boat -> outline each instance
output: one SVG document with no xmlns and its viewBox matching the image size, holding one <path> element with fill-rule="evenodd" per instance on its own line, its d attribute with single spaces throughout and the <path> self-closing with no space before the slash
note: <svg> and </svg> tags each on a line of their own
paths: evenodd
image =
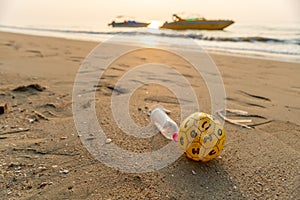
<svg viewBox="0 0 300 200">
<path fill-rule="evenodd" d="M 222 30 L 230 25 L 234 23 L 234 21 L 230 20 L 208 20 L 204 18 L 188 18 L 184 19 L 175 14 L 173 14 L 173 21 L 171 22 L 165 22 L 160 28 L 170 29 L 177 30 L 185 30 L 189 29 L 196 30 Z"/>
<path fill-rule="evenodd" d="M 140 27 L 146 27 L 151 23 L 139 22 L 138 22 L 134 20 L 125 20 L 122 22 L 117 22 L 113 21 L 109 24 L 108 25 L 108 26 L 117 27 L 135 27 L 133 28 Z"/>
</svg>

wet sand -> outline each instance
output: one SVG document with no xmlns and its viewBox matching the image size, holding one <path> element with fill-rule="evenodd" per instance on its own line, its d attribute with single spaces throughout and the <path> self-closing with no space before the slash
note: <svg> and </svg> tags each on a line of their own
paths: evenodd
<svg viewBox="0 0 300 200">
<path fill-rule="evenodd" d="M 251 118 L 255 124 L 269 122 L 249 129 L 225 123 L 227 138 L 225 147 L 219 158 L 207 163 L 195 162 L 188 159 L 183 155 L 174 163 L 158 171 L 141 174 L 125 173 L 108 167 L 94 158 L 83 146 L 75 128 L 72 111 L 72 91 L 76 73 L 84 59 L 97 44 L 93 42 L 79 41 L 47 37 L 42 37 L 0 32 L 0 104 L 7 104 L 8 109 L 4 114 L 0 114 L 0 196 L 6 199 L 243 199 L 295 199 L 299 198 L 300 184 L 299 164 L 300 158 L 300 64 L 217 54 L 209 54 L 220 70 L 225 85 L 227 101 L 227 108 L 244 110 L 250 114 L 262 116 Z M 185 61 L 164 52 L 153 50 L 142 50 L 115 61 L 102 77 L 102 81 L 96 86 L 96 109 L 100 124 L 114 143 L 125 149 L 138 153 L 147 152 L 159 149 L 169 142 L 159 134 L 147 139 L 134 138 L 123 133 L 114 122 L 110 107 L 112 90 L 119 77 L 137 65 L 147 61 L 171 64 L 183 74 L 195 89 L 202 112 L 210 112 L 210 97 L 204 82 Z M 145 85 L 137 90 L 131 97 L 129 107 L 131 116 L 137 124 L 144 126 L 149 123 L 147 112 L 151 106 L 158 103 L 172 111 L 170 115 L 176 122 L 180 123 L 179 102 L 170 90 L 158 85 Z M 113 50 L 113 46 L 108 50 Z"/>
</svg>

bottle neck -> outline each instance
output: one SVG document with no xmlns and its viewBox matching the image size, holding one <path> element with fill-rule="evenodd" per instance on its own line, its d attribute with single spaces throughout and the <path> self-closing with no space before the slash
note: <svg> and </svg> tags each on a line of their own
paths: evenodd
<svg viewBox="0 0 300 200">
<path fill-rule="evenodd" d="M 178 134 L 179 133 L 175 132 L 172 137 L 173 137 L 173 141 L 178 142 Z"/>
</svg>

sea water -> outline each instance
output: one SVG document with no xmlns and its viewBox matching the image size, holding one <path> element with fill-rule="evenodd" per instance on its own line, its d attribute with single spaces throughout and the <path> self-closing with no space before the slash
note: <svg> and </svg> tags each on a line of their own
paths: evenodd
<svg viewBox="0 0 300 200">
<path fill-rule="evenodd" d="M 248 23 L 236 22 L 222 31 L 190 30 L 179 31 L 163 29 L 143 28 L 115 28 L 107 27 L 105 23 L 91 26 L 55 26 L 39 25 L 0 25 L 0 31 L 6 31 L 45 36 L 50 36 L 101 42 L 118 35 L 126 36 L 128 38 L 132 38 L 133 43 L 136 36 L 142 36 L 155 38 L 156 37 L 165 40 L 169 38 L 176 39 L 191 38 L 206 50 L 219 52 L 232 55 L 252 56 L 287 61 L 300 62 L 300 22 L 286 23 Z"/>
</svg>

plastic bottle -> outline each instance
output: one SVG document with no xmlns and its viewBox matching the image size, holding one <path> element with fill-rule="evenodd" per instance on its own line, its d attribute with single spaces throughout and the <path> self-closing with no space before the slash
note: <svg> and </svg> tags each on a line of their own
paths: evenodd
<svg viewBox="0 0 300 200">
<path fill-rule="evenodd" d="M 150 117 L 151 121 L 159 130 L 167 139 L 176 141 L 179 128 L 178 127 L 176 123 L 167 115 L 162 107 L 155 107 L 151 112 Z"/>
</svg>

